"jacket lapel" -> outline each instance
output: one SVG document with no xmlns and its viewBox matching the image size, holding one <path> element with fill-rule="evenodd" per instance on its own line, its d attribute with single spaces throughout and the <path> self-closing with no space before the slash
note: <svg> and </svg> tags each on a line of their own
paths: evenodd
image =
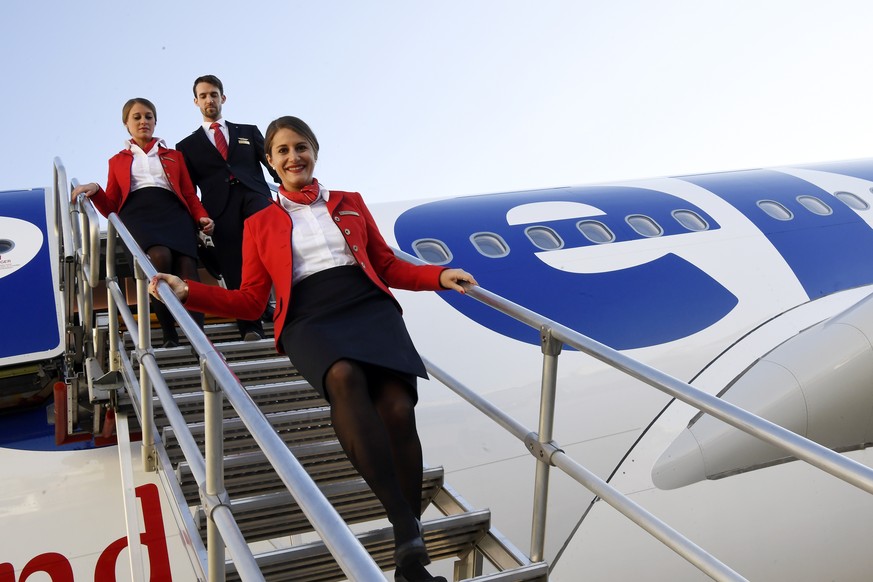
<svg viewBox="0 0 873 582">
<path fill-rule="evenodd" d="M 210 140 L 206 129 L 201 126 L 199 129 L 194 131 L 198 145 L 207 156 L 214 156 L 223 162 L 224 161 L 221 156 L 216 147 Z"/>
<path fill-rule="evenodd" d="M 232 157 L 237 145 L 239 136 L 239 128 L 234 124 L 227 122 L 228 134 L 229 137 L 228 142 L 228 160 Z"/>
</svg>

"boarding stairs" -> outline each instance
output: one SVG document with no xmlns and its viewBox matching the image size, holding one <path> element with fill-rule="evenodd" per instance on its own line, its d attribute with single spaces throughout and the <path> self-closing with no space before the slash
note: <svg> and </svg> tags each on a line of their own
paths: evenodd
<svg viewBox="0 0 873 582">
<path fill-rule="evenodd" d="M 273 427 L 321 490 L 381 569 L 393 576 L 393 535 L 380 503 L 351 465 L 332 431 L 328 403 L 299 375 L 286 356 L 277 355 L 272 337 L 254 342 L 239 341 L 235 323 L 219 322 L 206 324 L 206 334 Z M 301 580 L 326 581 L 347 579 L 323 541 L 315 535 L 309 522 L 231 406 L 224 405 L 224 482 L 235 521 L 252 549 L 265 581 Z M 434 566 L 450 560 L 455 561 L 447 575 L 459 580 L 516 582 L 547 579 L 547 563 L 534 563 L 492 528 L 490 511 L 471 507 L 445 483 L 443 467 L 425 467 L 422 499 L 424 537 Z M 192 436 L 205 455 L 204 397 L 198 358 L 184 337 L 179 347 L 154 349 L 155 359 Z M 171 498 L 184 499 L 202 542 L 206 546 L 206 515 L 199 488 L 165 411 L 165 404 L 156 395 L 153 399 L 159 458 L 165 472 L 173 478 L 164 480 L 175 490 Z M 227 580 L 240 580 L 232 560 L 227 560 Z M 125 352 L 135 353 L 135 339 L 125 333 Z M 154 346 L 163 343 L 159 329 L 152 329 Z M 136 406 L 136 398 L 121 398 L 120 406 Z M 132 377 L 139 378 L 139 364 L 131 361 Z M 486 574 L 485 559 L 492 570 Z M 273 326 L 266 324 L 268 335 Z"/>
</svg>

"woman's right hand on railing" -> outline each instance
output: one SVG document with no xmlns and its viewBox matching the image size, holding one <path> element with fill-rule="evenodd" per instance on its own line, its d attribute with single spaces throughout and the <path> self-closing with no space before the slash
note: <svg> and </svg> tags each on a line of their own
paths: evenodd
<svg viewBox="0 0 873 582">
<path fill-rule="evenodd" d="M 187 300 L 188 294 L 188 285 L 180 278 L 174 275 L 163 273 L 157 273 L 151 280 L 148 287 L 149 293 L 157 299 L 162 301 L 157 286 L 159 281 L 163 280 L 169 285 L 177 299 L 183 303 Z"/>
<path fill-rule="evenodd" d="M 74 188 L 71 194 L 72 201 L 74 202 L 80 194 L 84 194 L 88 199 L 99 191 L 99 185 L 95 183 L 88 183 Z"/>
</svg>

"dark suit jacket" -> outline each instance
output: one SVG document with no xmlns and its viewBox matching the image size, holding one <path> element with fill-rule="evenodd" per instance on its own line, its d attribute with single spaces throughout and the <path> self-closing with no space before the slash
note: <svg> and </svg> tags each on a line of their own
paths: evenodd
<svg viewBox="0 0 873 582">
<path fill-rule="evenodd" d="M 219 217 L 227 204 L 230 188 L 229 180 L 231 175 L 252 191 L 260 193 L 271 199 L 271 193 L 263 175 L 262 164 L 278 183 L 279 178 L 266 161 L 263 136 L 256 126 L 227 122 L 229 136 L 228 143 L 228 161 L 224 160 L 201 126 L 176 145 L 176 149 L 182 152 L 192 181 L 200 188 L 202 204 L 213 218 Z"/>
<path fill-rule="evenodd" d="M 238 291 L 188 280 L 189 292 L 185 305 L 188 309 L 232 318 L 253 319 L 262 315 L 272 287 L 275 286 L 277 302 L 274 316 L 276 347 L 281 354 L 280 338 L 292 295 L 292 221 L 287 211 L 277 201 L 246 220 L 243 238 L 243 261 L 242 284 Z M 439 280 L 441 272 L 448 267 L 429 265 L 414 265 L 396 257 L 381 235 L 374 219 L 358 193 L 331 190 L 327 208 L 361 268 L 374 284 L 396 302 L 388 287 L 418 291 L 423 290 L 442 290 Z"/>
</svg>

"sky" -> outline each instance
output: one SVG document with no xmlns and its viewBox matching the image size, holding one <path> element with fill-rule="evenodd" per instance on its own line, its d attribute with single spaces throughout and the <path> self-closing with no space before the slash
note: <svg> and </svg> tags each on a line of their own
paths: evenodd
<svg viewBox="0 0 873 582">
<path fill-rule="evenodd" d="M 864 157 L 873 155 L 873 3 L 868 0 L 610 0 L 571 0 L 309 1 L 287 0 L 190 2 L 186 0 L 119 1 L 5 0 L 0 6 L 0 118 L 5 135 L 0 142 L 0 191 L 50 185 L 53 159 L 60 156 L 69 178 L 106 183 L 107 162 L 126 138 L 120 108 L 129 97 L 145 97 L 157 104 L 157 134 L 172 146 L 199 126 L 201 117 L 193 102 L 192 81 L 202 73 L 222 78 L 227 98 L 223 113 L 229 121 L 257 124 L 263 132 L 273 118 L 291 114 L 308 121 L 322 145 L 315 175 L 329 188 L 360 191 L 370 203 L 507 191 Z"/>
</svg>

